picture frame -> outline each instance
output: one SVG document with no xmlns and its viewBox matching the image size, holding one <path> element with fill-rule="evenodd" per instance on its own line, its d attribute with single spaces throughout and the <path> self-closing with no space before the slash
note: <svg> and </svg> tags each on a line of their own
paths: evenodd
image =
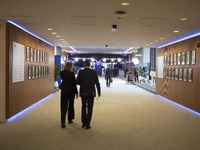
<svg viewBox="0 0 200 150">
<path fill-rule="evenodd" d="M 189 65 L 190 63 L 190 53 L 192 52 L 188 51 L 186 53 L 186 64 Z"/>
<path fill-rule="evenodd" d="M 175 70 L 175 80 L 178 80 L 179 79 L 178 72 L 179 72 L 177 67 Z"/>
<path fill-rule="evenodd" d="M 168 55 L 167 58 L 167 65 L 170 65 L 170 55 Z"/>
<path fill-rule="evenodd" d="M 171 73 L 171 79 L 174 80 L 175 74 L 175 70 L 176 69 L 172 68 Z"/>
<path fill-rule="evenodd" d="M 46 77 L 46 70 L 44 65 L 43 68 L 43 77 Z"/>
<path fill-rule="evenodd" d="M 175 52 L 174 57 L 174 65 L 178 64 L 177 63 L 177 56 Z"/>
<path fill-rule="evenodd" d="M 187 77 L 188 79 L 187 74 L 187 70 L 189 69 L 184 69 L 183 72 L 183 81 L 187 82 Z"/>
<path fill-rule="evenodd" d="M 28 80 L 31 80 L 31 65 L 28 65 Z"/>
<path fill-rule="evenodd" d="M 193 70 L 194 69 L 190 68 L 188 70 L 188 82 L 192 83 L 193 81 Z"/>
<path fill-rule="evenodd" d="M 181 53 L 179 51 L 177 58 L 178 56 L 177 61 L 178 61 L 177 64 L 180 65 L 181 63 Z"/>
<path fill-rule="evenodd" d="M 38 69 L 38 78 L 41 78 L 41 66 L 39 64 Z"/>
<path fill-rule="evenodd" d="M 45 63 L 45 54 L 43 50 L 42 53 L 42 63 Z"/>
<path fill-rule="evenodd" d="M 171 79 L 171 68 L 167 69 L 169 70 L 168 75 L 168 79 Z"/>
<path fill-rule="evenodd" d="M 196 64 L 196 50 L 192 50 L 191 53 L 191 64 L 194 65 Z"/>
<path fill-rule="evenodd" d="M 182 59 L 181 63 L 182 61 L 182 65 L 185 65 L 185 52 L 182 52 L 182 56 L 181 61 Z"/>
<path fill-rule="evenodd" d="M 33 49 L 34 48 L 30 47 L 30 61 L 33 62 Z"/>
<path fill-rule="evenodd" d="M 167 64 L 167 55 L 165 55 L 164 58 L 164 63 L 166 67 Z"/>
<path fill-rule="evenodd" d="M 183 79 L 183 69 L 181 67 L 179 70 L 179 81 L 182 81 Z"/>
<path fill-rule="evenodd" d="M 43 75 L 43 66 L 41 66 L 41 78 L 45 77 Z"/>
<path fill-rule="evenodd" d="M 44 63 L 46 63 L 46 52 L 44 52 Z"/>
<path fill-rule="evenodd" d="M 48 66 L 48 78 L 50 75 L 50 66 Z"/>
<path fill-rule="evenodd" d="M 49 67 L 45 66 L 46 72 L 46 77 L 48 77 L 48 68 Z"/>
<path fill-rule="evenodd" d="M 38 76 L 38 66 L 36 64 L 35 69 L 35 77 L 37 80 Z"/>
<path fill-rule="evenodd" d="M 30 47 L 28 46 L 26 46 L 26 61 L 30 61 Z"/>
<path fill-rule="evenodd" d="M 38 48 L 37 50 L 37 62 L 39 63 L 40 58 L 40 54 Z"/>
<path fill-rule="evenodd" d="M 168 76 L 168 68 L 165 68 L 165 77 L 167 80 Z"/>
<path fill-rule="evenodd" d="M 38 62 L 42 63 L 42 51 L 40 49 L 40 61 Z"/>
<path fill-rule="evenodd" d="M 173 63 L 173 54 L 171 54 L 170 59 L 170 64 L 172 67 Z"/>
<path fill-rule="evenodd" d="M 36 66 L 32 65 L 32 79 L 35 79 L 35 67 Z"/>
<path fill-rule="evenodd" d="M 34 56 L 33 54 L 34 58 L 33 56 L 33 61 L 36 62 L 36 54 L 37 56 L 36 52 L 37 52 L 36 48 L 34 48 Z"/>
</svg>

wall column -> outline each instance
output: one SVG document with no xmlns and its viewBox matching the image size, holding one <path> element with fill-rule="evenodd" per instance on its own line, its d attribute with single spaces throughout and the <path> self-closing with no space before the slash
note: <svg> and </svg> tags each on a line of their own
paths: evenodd
<svg viewBox="0 0 200 150">
<path fill-rule="evenodd" d="M 0 20 L 0 122 L 6 122 L 6 21 Z"/>
</svg>

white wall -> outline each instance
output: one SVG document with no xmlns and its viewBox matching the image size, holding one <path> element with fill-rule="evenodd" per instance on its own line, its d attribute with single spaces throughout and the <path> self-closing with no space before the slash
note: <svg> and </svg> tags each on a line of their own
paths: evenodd
<svg viewBox="0 0 200 150">
<path fill-rule="evenodd" d="M 150 63 L 150 48 L 143 48 L 143 63 Z"/>
<path fill-rule="evenodd" d="M 0 122 L 6 122 L 5 108 L 6 102 L 6 89 L 5 84 L 6 86 L 6 21 L 0 20 Z"/>
</svg>

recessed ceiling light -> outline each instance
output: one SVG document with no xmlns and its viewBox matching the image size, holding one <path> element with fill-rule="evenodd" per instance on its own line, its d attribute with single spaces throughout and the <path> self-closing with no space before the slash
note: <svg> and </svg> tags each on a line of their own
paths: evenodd
<svg viewBox="0 0 200 150">
<path fill-rule="evenodd" d="M 64 43 L 66 43 L 66 41 L 61 41 Z"/>
<path fill-rule="evenodd" d="M 158 40 L 153 41 L 156 42 L 158 42 Z"/>
<path fill-rule="evenodd" d="M 124 2 L 120 4 L 123 6 L 129 6 L 130 4 L 131 3 Z"/>
<path fill-rule="evenodd" d="M 55 15 L 51 16 L 52 18 L 56 18 L 58 16 L 53 16 Z"/>
<path fill-rule="evenodd" d="M 150 44 L 154 44 L 152 41 Z"/>
<path fill-rule="evenodd" d="M 54 29 L 50 28 L 47 28 L 48 31 L 49 29 L 49 31 Z"/>
<path fill-rule="evenodd" d="M 172 32 L 177 33 L 180 31 L 176 30 Z"/>
<path fill-rule="evenodd" d="M 56 36 L 58 38 L 62 36 Z"/>
<path fill-rule="evenodd" d="M 181 21 L 186 21 L 188 19 L 186 18 L 180 18 Z"/>
<path fill-rule="evenodd" d="M 59 40 L 63 40 L 65 39 L 61 39 Z"/>
<path fill-rule="evenodd" d="M 162 40 L 165 38 L 158 38 Z"/>
<path fill-rule="evenodd" d="M 58 34 L 56 32 L 52 32 L 52 34 Z"/>
</svg>

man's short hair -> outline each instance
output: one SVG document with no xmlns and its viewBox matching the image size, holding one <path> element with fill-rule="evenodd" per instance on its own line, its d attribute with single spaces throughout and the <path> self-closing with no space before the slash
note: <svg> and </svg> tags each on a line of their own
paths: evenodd
<svg viewBox="0 0 200 150">
<path fill-rule="evenodd" d="M 88 60 L 84 60 L 86 61 L 84 62 L 85 66 L 90 66 L 90 60 L 86 59 Z"/>
</svg>

